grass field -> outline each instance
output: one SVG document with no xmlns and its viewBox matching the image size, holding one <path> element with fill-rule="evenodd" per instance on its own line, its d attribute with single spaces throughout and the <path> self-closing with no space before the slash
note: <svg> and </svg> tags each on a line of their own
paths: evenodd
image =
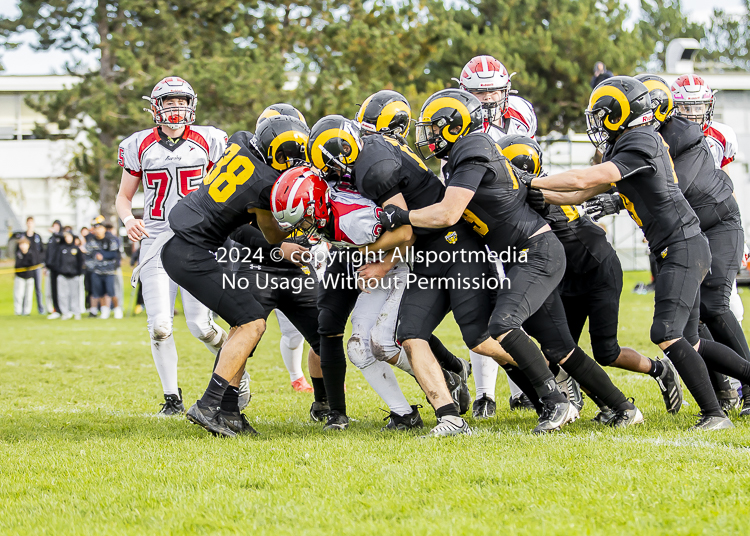
<svg viewBox="0 0 750 536">
<path fill-rule="evenodd" d="M 347 381 L 350 415 L 355 419 L 347 433 L 327 435 L 307 417 L 312 396 L 292 392 L 278 349 L 279 332 L 274 318 L 248 369 L 253 381 L 253 399 L 247 412 L 260 438 L 216 439 L 182 418 L 155 418 L 162 396 L 149 345 L 144 315 L 116 320 L 49 321 L 40 316 L 18 318 L 12 315 L 12 275 L 0 275 L 0 532 L 4 534 L 379 534 L 747 534 L 750 517 L 750 421 L 735 420 L 735 430 L 710 434 L 687 433 L 698 409 L 693 401 L 676 417 L 666 415 L 656 386 L 649 377 L 612 371 L 616 383 L 642 407 L 647 424 L 618 432 L 593 425 L 594 405 L 588 400 L 580 420 L 555 436 L 532 437 L 535 415 L 507 411 L 508 386 L 503 377 L 498 383 L 499 414 L 495 419 L 475 423 L 475 436 L 423 441 L 413 435 L 382 433 L 383 405 L 353 366 L 349 365 Z M 174 323 L 185 403 L 192 403 L 206 386 L 213 358 L 188 332 L 182 315 Z M 627 273 L 621 313 L 620 341 L 653 356 L 657 349 L 648 341 L 653 295 L 639 296 L 628 292 L 644 274 Z M 438 333 L 452 350 L 467 358 L 455 324 L 446 321 Z M 427 405 L 415 382 L 397 370 L 408 399 Z M 421 409 L 427 427 L 435 424 L 433 412 Z M 743 292 L 750 312 L 750 291 Z"/>
</svg>

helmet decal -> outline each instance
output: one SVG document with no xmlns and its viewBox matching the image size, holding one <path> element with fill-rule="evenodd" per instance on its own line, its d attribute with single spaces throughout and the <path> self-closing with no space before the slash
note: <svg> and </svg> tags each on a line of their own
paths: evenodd
<svg viewBox="0 0 750 536">
<path fill-rule="evenodd" d="M 278 161 L 276 157 L 279 150 L 287 143 L 291 142 L 302 150 L 304 156 L 303 160 L 307 160 L 307 145 L 309 137 L 306 133 L 296 130 L 288 130 L 275 137 L 271 142 L 268 148 L 267 160 L 273 168 L 282 171 L 288 169 L 293 163 L 287 160 L 283 162 Z"/>
<path fill-rule="evenodd" d="M 388 128 L 395 115 L 399 112 L 404 112 L 411 115 L 411 111 L 407 105 L 400 101 L 394 101 L 385 106 L 377 120 L 376 126 L 377 132 Z"/>
<path fill-rule="evenodd" d="M 595 89 L 591 95 L 589 103 L 589 109 L 592 109 L 594 104 L 601 98 L 605 96 L 613 97 L 620 105 L 622 113 L 619 120 L 615 123 L 611 122 L 608 115 L 604 120 L 604 125 L 611 130 L 615 131 L 619 129 L 627 119 L 630 114 L 630 104 L 625 94 L 619 88 L 612 86 L 600 86 Z"/>
<path fill-rule="evenodd" d="M 320 154 L 316 150 L 311 156 L 313 165 L 317 168 L 322 170 L 328 167 L 322 159 L 323 154 L 329 152 L 324 148 L 325 143 L 334 138 L 340 138 L 349 144 L 351 151 L 342 157 L 342 162 L 347 165 L 353 164 L 357 159 L 359 151 L 359 145 L 357 140 L 351 132 L 340 128 L 333 128 L 322 132 L 314 141 L 316 147 L 320 149 Z"/>
<path fill-rule="evenodd" d="M 541 170 L 540 154 L 530 146 L 518 143 L 520 144 L 516 144 L 510 145 L 501 151 L 506 158 L 513 163 L 514 159 L 520 156 L 529 156 L 533 162 L 534 169 L 530 170 L 524 170 L 537 175 L 538 175 Z"/>
<path fill-rule="evenodd" d="M 465 133 L 465 130 L 471 125 L 471 119 L 469 111 L 465 105 L 458 100 L 452 97 L 441 97 L 428 104 L 423 111 L 420 118 L 420 122 L 429 122 L 434 114 L 442 108 L 454 108 L 459 112 L 462 118 L 462 128 L 460 132 L 454 134 L 449 132 L 449 123 L 444 126 L 438 125 L 441 129 L 441 134 L 445 140 L 452 143 L 458 140 L 459 137 Z"/>
</svg>

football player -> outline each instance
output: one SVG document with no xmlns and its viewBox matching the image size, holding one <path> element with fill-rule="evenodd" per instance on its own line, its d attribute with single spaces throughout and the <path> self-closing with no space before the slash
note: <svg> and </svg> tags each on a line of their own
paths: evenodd
<svg viewBox="0 0 750 536">
<path fill-rule="evenodd" d="M 206 174 L 221 157 L 226 147 L 227 133 L 212 127 L 194 125 L 198 97 L 190 84 L 181 78 L 172 76 L 159 81 L 152 90 L 150 97 L 144 97 L 150 104 L 149 112 L 157 126 L 131 135 L 119 145 L 118 162 L 123 169 L 120 187 L 116 200 L 116 209 L 125 226 L 129 239 L 134 242 L 141 241 L 140 258 L 144 259 L 157 237 L 169 229 L 168 216 L 178 201 L 197 189 Z M 157 260 L 144 267 L 140 273 L 153 358 L 162 383 L 165 401 L 159 415 L 171 415 L 185 413 L 177 377 L 178 356 L 172 332 L 174 304 L 178 287 Z M 191 334 L 201 340 L 215 356 L 228 335 L 212 319 L 211 312 L 187 291 L 183 288 L 181 292 L 186 321 Z M 142 182 L 145 208 L 142 220 L 132 215 L 132 199 Z"/>
<path fill-rule="evenodd" d="M 299 311 L 285 308 L 291 301 L 292 289 L 277 287 L 272 297 L 258 290 L 271 285 L 272 274 L 255 274 L 251 268 L 241 264 L 239 272 L 233 273 L 230 268 L 219 263 L 215 254 L 234 230 L 247 223 L 256 222 L 269 243 L 279 243 L 289 235 L 279 228 L 270 210 L 270 190 L 279 174 L 297 160 L 306 160 L 307 128 L 300 120 L 280 115 L 269 119 L 261 126 L 277 133 L 262 153 L 254 149 L 253 134 L 244 131 L 233 134 L 223 156 L 193 194 L 180 201 L 170 214 L 170 226 L 174 235 L 166 241 L 161 251 L 161 260 L 170 277 L 193 294 L 199 300 L 226 320 L 232 330 L 218 357 L 209 385 L 202 397 L 187 412 L 188 419 L 216 435 L 257 434 L 237 407 L 238 387 L 248 357 L 253 351 L 265 330 L 265 320 L 273 308 L 282 309 L 316 350 L 317 327 L 297 316 Z M 281 252 L 298 251 L 295 244 L 282 244 Z M 239 284 L 231 284 L 240 275 L 246 278 Z"/>
<path fill-rule="evenodd" d="M 656 380 L 669 413 L 677 413 L 682 406 L 683 398 L 677 373 L 668 358 L 657 361 L 649 359 L 631 348 L 622 347 L 618 344 L 617 335 L 620 295 L 622 290 L 623 278 L 621 265 L 614 249 L 607 240 L 605 231 L 586 217 L 580 217 L 578 210 L 571 205 L 557 206 L 544 203 L 541 192 L 529 190 L 528 198 L 530 205 L 544 217 L 565 249 L 566 269 L 559 290 L 570 332 L 577 344 L 587 319 L 589 323 L 589 330 L 593 356 L 599 364 L 651 375 Z M 499 143 L 503 153 L 514 167 L 538 176 L 542 173 L 542 149 L 534 140 L 520 135 L 504 137 Z M 593 421 L 606 424 L 615 414 L 594 396 L 590 394 L 600 407 L 600 412 Z"/>
<path fill-rule="evenodd" d="M 653 128 L 654 115 L 648 89 L 643 83 L 631 77 L 617 76 L 600 83 L 592 92 L 586 112 L 589 137 L 594 145 L 604 149 L 603 163 L 581 170 L 573 170 L 545 177 L 521 176 L 527 186 L 542 189 L 546 198 L 557 204 L 578 204 L 615 186 L 633 220 L 641 227 L 652 251 L 656 253 L 659 268 L 655 283 L 655 313 L 650 335 L 653 342 L 659 346 L 670 359 L 701 409 L 701 415 L 693 430 L 716 430 L 734 427 L 723 413 L 711 384 L 706 363 L 710 362 L 719 371 L 717 361 L 734 363 L 733 357 L 720 349 L 702 346 L 703 355 L 698 353 L 699 287 L 710 267 L 711 257 L 708 242 L 701 232 L 699 221 L 680 190 L 667 145 Z"/>
</svg>

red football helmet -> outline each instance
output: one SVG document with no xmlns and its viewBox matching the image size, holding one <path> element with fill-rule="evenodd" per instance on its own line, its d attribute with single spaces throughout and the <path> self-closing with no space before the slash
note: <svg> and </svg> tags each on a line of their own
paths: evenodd
<svg viewBox="0 0 750 536">
<path fill-rule="evenodd" d="M 493 122 L 499 113 L 504 115 L 507 110 L 508 97 L 511 89 L 511 76 L 503 64 L 493 57 L 488 55 L 481 55 L 471 59 L 463 68 L 459 80 L 460 88 L 472 93 L 480 99 L 488 121 Z"/>
<path fill-rule="evenodd" d="M 682 116 L 689 120 L 699 123 L 704 130 L 710 126 L 713 114 L 714 106 L 714 93 L 707 84 L 702 77 L 692 74 L 687 74 L 679 76 L 672 85 L 671 90 L 677 114 Z"/>
<path fill-rule="evenodd" d="M 169 76 L 158 82 L 152 90 L 150 97 L 145 96 L 141 98 L 150 102 L 151 107 L 143 110 L 150 113 L 156 124 L 173 128 L 191 124 L 195 121 L 195 112 L 198 100 L 197 95 L 190 84 L 182 78 L 174 76 Z M 165 105 L 164 100 L 174 97 L 181 97 L 187 101 L 187 106 Z"/>
<path fill-rule="evenodd" d="M 319 230 L 325 227 L 329 220 L 329 189 L 327 183 L 306 166 L 299 166 L 290 169 L 281 174 L 273 186 L 271 193 L 271 206 L 273 214 L 281 229 L 285 231 L 295 231 L 294 237 L 306 239 L 312 242 Z"/>
</svg>

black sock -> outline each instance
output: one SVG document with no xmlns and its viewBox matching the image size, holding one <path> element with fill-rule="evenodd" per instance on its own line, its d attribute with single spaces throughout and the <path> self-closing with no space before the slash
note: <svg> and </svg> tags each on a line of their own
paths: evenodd
<svg viewBox="0 0 750 536">
<path fill-rule="evenodd" d="M 316 402 L 325 403 L 327 400 L 324 379 L 320 378 L 311 377 L 311 381 L 313 386 L 314 392 L 314 398 Z"/>
<path fill-rule="evenodd" d="M 451 416 L 460 417 L 458 409 L 454 403 L 451 403 L 436 409 L 435 412 L 438 419 L 447 416 Z"/>
<path fill-rule="evenodd" d="M 614 410 L 631 409 L 635 407 L 626 398 L 622 392 L 614 385 L 605 371 L 577 345 L 569 358 L 562 364 L 562 368 L 568 372 L 583 388 L 603 401 L 605 405 Z"/>
<path fill-rule="evenodd" d="M 463 370 L 463 366 L 460 359 L 450 352 L 437 337 L 433 334 L 428 341 L 430 348 L 436 359 L 442 368 L 455 373 L 461 373 Z"/>
<path fill-rule="evenodd" d="M 344 390 L 346 371 L 346 359 L 343 341 L 343 336 L 331 337 L 322 336 L 320 339 L 320 348 L 321 366 L 326 395 L 331 410 L 346 415 L 346 399 Z"/>
<path fill-rule="evenodd" d="M 664 369 L 664 365 L 661 361 L 657 360 L 653 360 L 649 359 L 651 363 L 651 368 L 648 374 L 655 378 L 659 376 L 663 373 Z"/>
<path fill-rule="evenodd" d="M 503 339 L 500 343 L 502 347 L 514 360 L 518 364 L 518 368 L 524 373 L 531 383 L 539 399 L 556 403 L 568 400 L 558 387 L 552 374 L 547 365 L 543 355 L 539 349 L 522 329 L 512 329 Z"/>
<path fill-rule="evenodd" d="M 508 376 L 521 390 L 529 399 L 532 403 L 537 411 L 541 412 L 543 408 L 542 404 L 533 386 L 527 377 L 519 368 L 512 365 L 503 365 L 502 367 L 506 372 Z"/>
<path fill-rule="evenodd" d="M 213 407 L 220 406 L 223 396 L 229 385 L 229 381 L 223 378 L 214 372 L 207 388 L 199 402 L 200 402 L 203 407 Z"/>
<path fill-rule="evenodd" d="M 744 383 L 750 382 L 750 362 L 746 361 L 731 349 L 724 345 L 714 341 L 700 340 L 699 353 L 705 361 L 709 369 L 730 376 L 739 380 Z M 731 390 L 731 384 L 727 381 L 720 390 L 728 390 L 726 386 Z"/>
<path fill-rule="evenodd" d="M 230 385 L 226 390 L 220 404 L 223 411 L 230 412 L 239 412 L 239 388 Z"/>
<path fill-rule="evenodd" d="M 597 406 L 599 408 L 607 407 L 607 405 L 597 396 L 593 394 L 589 393 L 586 393 Z"/>
<path fill-rule="evenodd" d="M 680 338 L 667 348 L 664 353 L 672 362 L 677 370 L 683 382 L 695 399 L 704 416 L 724 416 L 718 402 L 711 383 L 706 365 L 700 355 L 686 339 Z"/>
<path fill-rule="evenodd" d="M 750 349 L 740 323 L 730 310 L 717 316 L 706 319 L 706 324 L 709 328 L 714 340 L 732 349 L 741 357 L 746 360 L 750 360 Z"/>
</svg>

